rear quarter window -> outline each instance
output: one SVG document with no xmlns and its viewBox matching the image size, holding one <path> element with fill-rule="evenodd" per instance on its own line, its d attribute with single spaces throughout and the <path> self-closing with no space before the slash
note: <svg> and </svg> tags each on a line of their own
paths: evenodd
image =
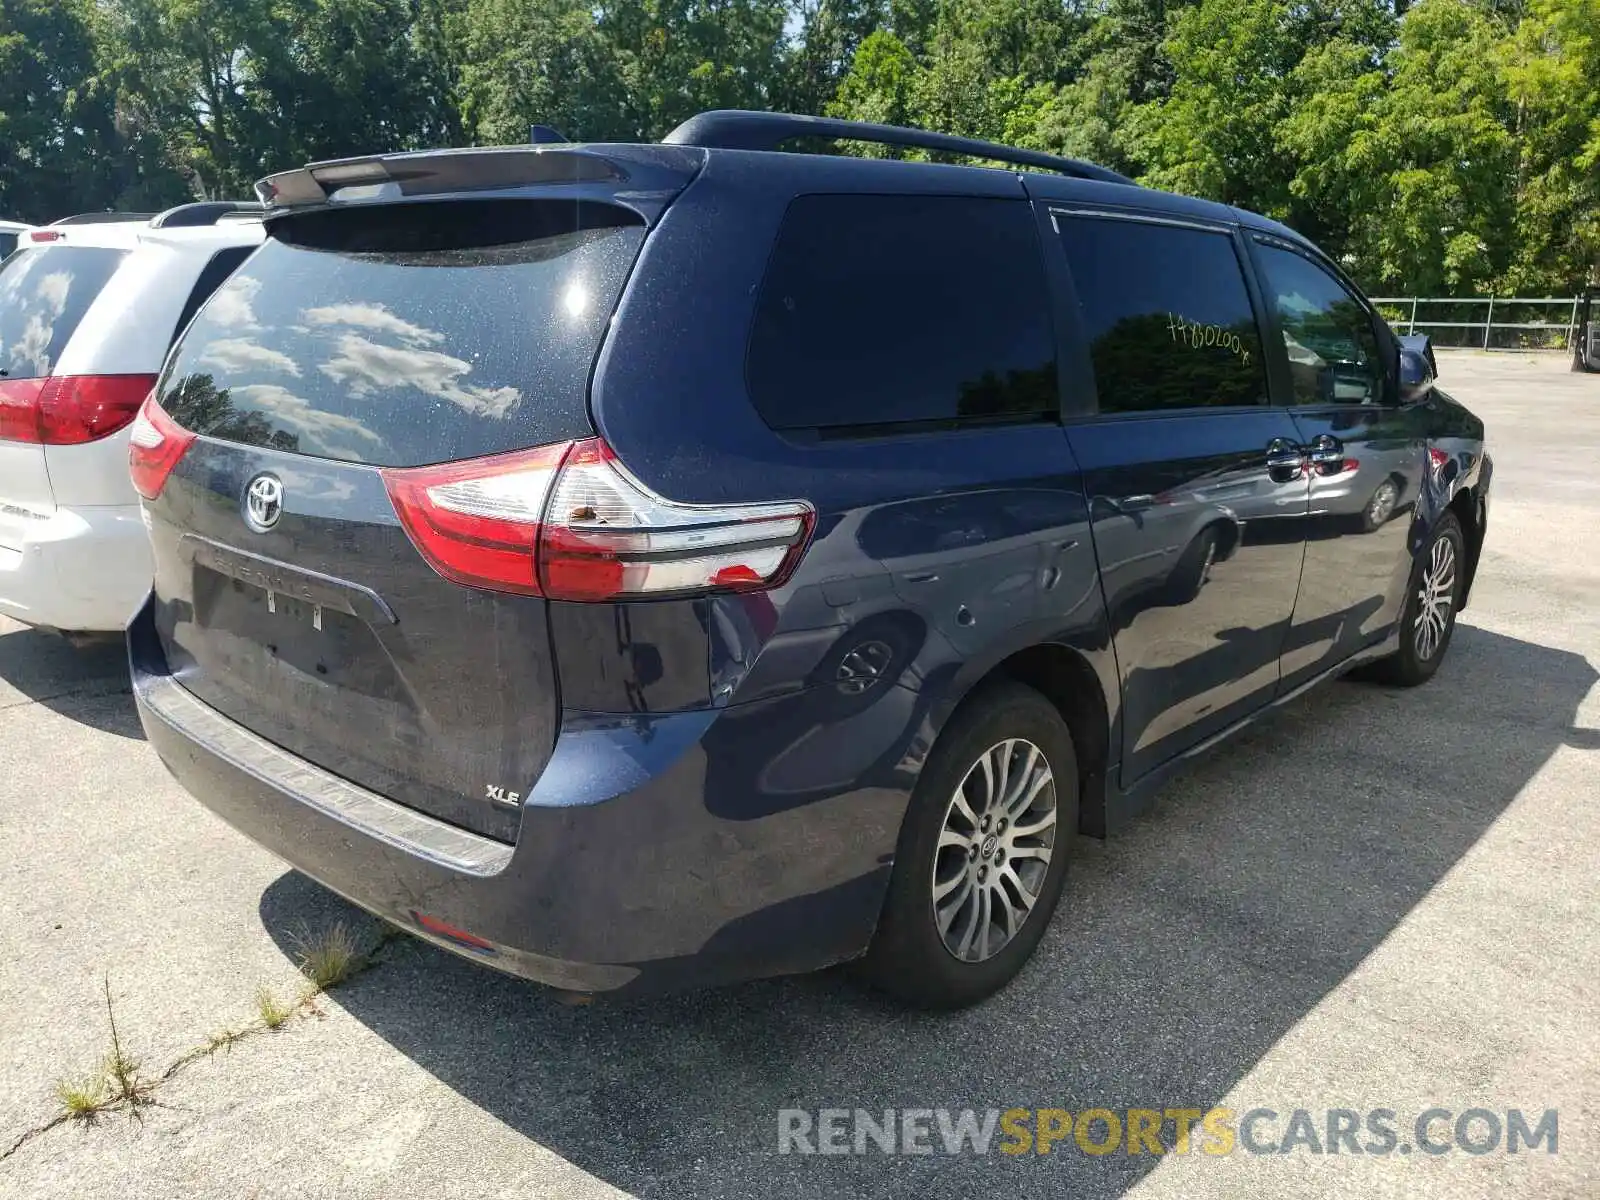
<svg viewBox="0 0 1600 1200">
<path fill-rule="evenodd" d="M 318 457 L 388 466 L 412 466 L 488 455 L 588 434 L 587 383 L 594 356 L 645 232 L 632 215 L 609 205 L 499 200 L 421 204 L 307 214 L 276 223 L 264 245 L 209 298 L 181 337 L 161 387 L 161 404 L 182 426 L 203 435 Z"/>
<path fill-rule="evenodd" d="M 0 263 L 0 370 L 7 379 L 48 377 L 84 315 L 126 256 L 126 251 L 108 248 L 51 246 L 24 250 Z"/>
<path fill-rule="evenodd" d="M 795 198 L 786 213 L 758 299 L 745 368 L 751 399 L 767 426 L 779 430 L 853 431 L 872 427 L 1055 419 L 1059 413 L 1054 336 L 1036 227 L 1030 207 L 1021 200 L 930 196 L 816 195 Z"/>
</svg>

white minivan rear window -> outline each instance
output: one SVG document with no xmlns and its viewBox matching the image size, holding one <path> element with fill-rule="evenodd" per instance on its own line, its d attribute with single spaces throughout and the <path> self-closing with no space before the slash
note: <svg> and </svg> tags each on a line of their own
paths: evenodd
<svg viewBox="0 0 1600 1200">
<path fill-rule="evenodd" d="M 0 266 L 0 379 L 42 378 L 49 376 L 83 316 L 127 255 L 127 251 L 100 247 L 49 246 L 27 249 L 8 258 Z"/>
</svg>

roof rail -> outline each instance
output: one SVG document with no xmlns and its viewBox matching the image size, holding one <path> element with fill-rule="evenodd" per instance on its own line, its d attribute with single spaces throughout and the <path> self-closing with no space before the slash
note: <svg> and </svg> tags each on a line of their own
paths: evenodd
<svg viewBox="0 0 1600 1200">
<path fill-rule="evenodd" d="M 198 227 L 214 225 L 225 218 L 239 216 L 259 216 L 265 212 L 265 205 L 255 201 L 205 201 L 185 204 L 168 209 L 154 217 L 149 224 L 154 228 Z"/>
<path fill-rule="evenodd" d="M 65 217 L 50 223 L 56 226 L 135 222 L 144 222 L 150 220 L 154 214 L 148 213 L 106 212 L 90 212 Z"/>
<path fill-rule="evenodd" d="M 736 110 L 715 110 L 698 114 L 678 126 L 663 139 L 663 143 L 701 147 L 766 151 L 778 150 L 785 142 L 799 138 L 839 139 L 934 150 L 1042 169 L 1086 179 L 1133 185 L 1129 178 L 1090 162 L 973 139 L 898 126 L 792 114 Z"/>
</svg>

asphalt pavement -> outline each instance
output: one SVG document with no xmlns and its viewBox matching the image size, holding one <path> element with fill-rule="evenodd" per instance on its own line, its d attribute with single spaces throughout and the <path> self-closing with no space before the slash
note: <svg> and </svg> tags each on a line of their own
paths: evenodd
<svg viewBox="0 0 1600 1200">
<path fill-rule="evenodd" d="M 0 1154 L 60 1112 L 55 1085 L 93 1072 L 108 1048 L 107 989 L 123 1051 L 154 1084 L 142 1106 L 40 1131 L 0 1160 L 0 1197 L 241 1197 L 972 1197 L 1600 1196 L 1600 444 L 1600 376 L 1574 376 L 1555 358 L 1444 354 L 1440 382 L 1486 419 L 1497 469 L 1491 525 L 1474 597 L 1435 681 L 1413 692 L 1342 680 L 1310 695 L 1202 761 L 1163 790 L 1157 810 L 1108 843 L 1081 840 L 1055 924 L 1023 978 L 987 1005 L 952 1017 L 902 1013 L 836 972 L 650 1001 L 577 1007 L 406 938 L 386 942 L 373 966 L 287 1021 L 159 1077 L 210 1036 L 252 1020 L 261 987 L 288 1001 L 300 986 L 294 947 L 340 921 L 372 940 L 375 923 L 234 833 L 180 791 L 142 740 L 117 646 L 75 650 L 56 638 L 0 622 Z M 1256 1109 L 1255 1144 L 1284 1144 L 1297 1108 L 1323 1133 L 1326 1110 L 1392 1111 L 1409 1152 L 1316 1152 L 1302 1139 L 1285 1153 L 1089 1154 L 1068 1137 L 1049 1153 L 867 1154 L 779 1154 L 779 1112 L 941 1110 L 1230 1109 L 1236 1124 Z M 1413 1117 L 1434 1107 L 1452 1113 L 1432 1126 L 1445 1141 L 1459 1113 L 1557 1112 L 1559 1145 L 1432 1154 L 1412 1144 Z"/>
</svg>

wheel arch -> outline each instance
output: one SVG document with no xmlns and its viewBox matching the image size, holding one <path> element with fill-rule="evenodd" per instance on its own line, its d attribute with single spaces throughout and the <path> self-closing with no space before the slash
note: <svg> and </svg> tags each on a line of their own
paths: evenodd
<svg viewBox="0 0 1600 1200">
<path fill-rule="evenodd" d="M 1067 724 L 1078 759 L 1079 787 L 1079 832 L 1103 838 L 1106 825 L 1106 777 L 1109 766 L 1111 738 L 1110 710 L 1101 680 L 1086 656 L 1075 648 L 1059 642 L 1041 642 L 1013 652 L 971 683 L 950 715 L 979 697 L 985 686 L 998 680 L 1011 680 L 1033 688 L 1049 700 Z"/>
<path fill-rule="evenodd" d="M 1452 498 L 1446 510 L 1455 515 L 1461 527 L 1464 545 L 1463 583 L 1458 611 L 1467 606 L 1479 561 L 1486 528 L 1482 503 L 1477 487 L 1461 487 Z"/>
</svg>

